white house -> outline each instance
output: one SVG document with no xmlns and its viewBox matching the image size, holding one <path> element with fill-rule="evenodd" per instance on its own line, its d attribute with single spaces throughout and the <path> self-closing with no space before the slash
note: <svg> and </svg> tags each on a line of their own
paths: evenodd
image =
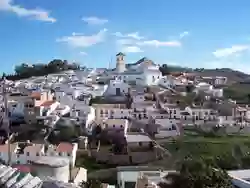
<svg viewBox="0 0 250 188">
<path fill-rule="evenodd" d="M 115 80 L 111 80 L 109 85 L 108 86 L 108 87 L 104 94 L 105 96 L 109 96 L 116 95 L 118 96 L 127 94 L 129 90 L 130 86 L 122 80 L 116 79 Z"/>
<path fill-rule="evenodd" d="M 213 85 L 207 84 L 209 83 L 201 82 L 196 85 L 196 89 L 195 89 L 197 92 L 202 91 L 212 90 L 213 89 Z"/>
<path fill-rule="evenodd" d="M 129 127 L 129 123 L 127 119 L 105 119 L 101 120 L 96 121 L 98 120 L 96 120 L 93 125 L 97 126 L 101 126 L 103 128 L 108 131 L 112 131 L 116 132 L 117 131 L 121 131 L 121 129 L 124 133 L 124 135 L 126 135 Z"/>
<path fill-rule="evenodd" d="M 136 187 L 137 179 L 145 175 L 154 177 L 154 179 L 159 179 L 159 177 L 164 178 L 162 177 L 166 176 L 169 171 L 163 171 L 156 167 L 132 166 L 128 166 L 124 167 L 117 167 L 117 182 L 119 187 L 121 188 L 125 188 Z M 156 183 L 157 185 L 157 182 Z"/>
<path fill-rule="evenodd" d="M 69 159 L 73 168 L 75 166 L 76 154 L 76 153 L 78 149 L 78 144 L 76 143 L 70 143 L 62 142 L 56 147 L 52 145 L 50 146 L 45 154 L 47 156 L 56 156 L 65 157 Z"/>
<path fill-rule="evenodd" d="M 180 120 L 174 119 L 155 119 L 154 122 L 155 124 L 159 125 L 158 131 L 156 135 L 155 133 L 155 137 L 158 138 L 174 137 L 180 135 L 180 132 L 178 124 L 182 123 L 181 122 Z"/>
<path fill-rule="evenodd" d="M 175 78 L 172 76 L 164 76 L 159 80 L 158 85 L 163 87 L 164 88 L 173 88 L 175 85 Z"/>
</svg>

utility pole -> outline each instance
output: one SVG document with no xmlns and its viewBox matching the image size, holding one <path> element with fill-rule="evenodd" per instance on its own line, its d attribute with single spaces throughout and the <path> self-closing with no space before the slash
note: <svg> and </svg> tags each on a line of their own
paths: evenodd
<svg viewBox="0 0 250 188">
<path fill-rule="evenodd" d="M 6 90 L 8 89 L 6 85 L 6 79 L 4 76 L 2 87 L 2 93 L 4 105 L 4 111 L 3 122 L 3 126 L 5 126 L 5 131 L 7 132 L 8 146 L 8 160 L 7 165 L 10 166 L 11 164 L 11 157 L 10 140 L 11 140 L 10 137 L 10 132 L 9 115 L 8 104 L 7 95 L 8 91 Z"/>
</svg>

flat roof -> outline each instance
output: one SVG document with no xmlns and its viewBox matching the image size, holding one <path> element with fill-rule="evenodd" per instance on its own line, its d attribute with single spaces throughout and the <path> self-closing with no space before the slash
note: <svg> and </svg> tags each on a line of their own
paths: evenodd
<svg viewBox="0 0 250 188">
<path fill-rule="evenodd" d="M 146 166 L 119 166 L 117 167 L 116 168 L 118 172 L 131 171 L 138 171 L 136 172 L 143 171 L 161 171 L 165 170 L 160 167 Z"/>
<path fill-rule="evenodd" d="M 136 134 L 134 135 L 127 135 L 125 136 L 128 143 L 143 142 L 151 142 L 152 141 L 149 137 L 145 135 Z"/>
<path fill-rule="evenodd" d="M 69 165 L 69 160 L 66 158 L 56 156 L 52 157 L 47 156 L 43 156 L 37 159 L 38 160 L 34 160 L 33 159 L 32 164 L 44 166 L 58 167 L 61 167 Z"/>
<path fill-rule="evenodd" d="M 243 179 L 247 180 L 245 179 L 250 179 L 250 169 L 246 169 L 248 170 L 233 170 L 227 171 L 229 175 L 230 175 L 234 177 L 241 178 L 239 179 Z"/>
</svg>

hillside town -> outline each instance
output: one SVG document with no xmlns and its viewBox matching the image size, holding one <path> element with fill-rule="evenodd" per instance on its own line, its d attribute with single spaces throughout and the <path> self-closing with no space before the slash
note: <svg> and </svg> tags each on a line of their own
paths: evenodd
<svg viewBox="0 0 250 188">
<path fill-rule="evenodd" d="M 156 188 L 166 175 L 176 171 L 175 164 L 180 155 L 185 156 L 193 153 L 192 149 L 187 149 L 191 144 L 197 146 L 206 142 L 206 146 L 199 147 L 202 152 L 197 155 L 205 155 L 203 150 L 209 150 L 208 144 L 240 143 L 247 140 L 250 130 L 250 106 L 246 103 L 240 103 L 232 97 L 227 97 L 226 90 L 233 84 L 230 77 L 217 75 L 205 76 L 196 72 L 171 72 L 163 75 L 159 65 L 147 58 L 143 58 L 132 64 L 126 63 L 126 55 L 121 52 L 116 55 L 116 67 L 104 68 L 87 68 L 62 71 L 42 76 L 38 76 L 12 81 L 3 77 L 1 87 L 1 114 L 0 177 L 0 187 L 16 188 L 55 187 L 86 187 L 90 179 L 97 179 L 102 187 L 139 188 L 152 186 Z M 232 179 L 234 186 L 243 187 L 250 178 L 249 161 L 247 167 L 243 161 L 241 167 L 224 168 Z M 240 147 L 241 151 L 233 152 L 235 157 L 244 151 Z M 249 156 L 249 145 L 243 148 Z M 215 156 L 225 156 L 218 152 Z M 179 154 L 185 149 L 186 153 Z"/>
</svg>

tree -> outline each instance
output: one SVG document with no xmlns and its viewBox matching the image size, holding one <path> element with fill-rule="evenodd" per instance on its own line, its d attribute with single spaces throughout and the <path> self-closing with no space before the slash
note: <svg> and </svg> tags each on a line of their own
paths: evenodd
<svg viewBox="0 0 250 188">
<path fill-rule="evenodd" d="M 6 73 L 3 72 L 2 77 L 2 79 L 6 77 Z"/>
<path fill-rule="evenodd" d="M 88 179 L 87 182 L 82 182 L 80 186 L 80 187 L 85 188 L 101 188 L 102 186 L 102 184 L 99 180 L 95 179 Z"/>
<path fill-rule="evenodd" d="M 56 73 L 65 70 L 80 70 L 80 65 L 76 63 L 68 63 L 68 61 L 66 60 L 55 59 L 46 64 L 34 64 L 31 66 L 29 65 L 24 63 L 15 67 L 15 74 L 13 75 L 7 75 L 6 78 L 10 80 L 16 80 L 28 78 L 34 76 L 44 76 L 52 73 Z"/>
<path fill-rule="evenodd" d="M 203 160 L 202 159 L 198 159 L 188 158 L 183 161 L 180 167 L 179 173 L 170 173 L 165 177 L 166 181 L 159 183 L 160 188 L 232 188 L 231 178 L 228 176 L 227 172 L 223 171 L 223 170 L 214 168 L 211 164 L 207 163 Z"/>
<path fill-rule="evenodd" d="M 194 89 L 194 85 L 190 84 L 189 83 L 186 87 L 186 91 L 187 93 L 191 93 Z"/>
<path fill-rule="evenodd" d="M 249 104 L 250 102 L 250 94 L 248 94 L 247 97 Z"/>
<path fill-rule="evenodd" d="M 165 64 L 164 64 L 160 67 L 159 68 L 160 73 L 161 72 L 163 76 L 171 74 L 170 73 L 168 66 Z"/>
</svg>

